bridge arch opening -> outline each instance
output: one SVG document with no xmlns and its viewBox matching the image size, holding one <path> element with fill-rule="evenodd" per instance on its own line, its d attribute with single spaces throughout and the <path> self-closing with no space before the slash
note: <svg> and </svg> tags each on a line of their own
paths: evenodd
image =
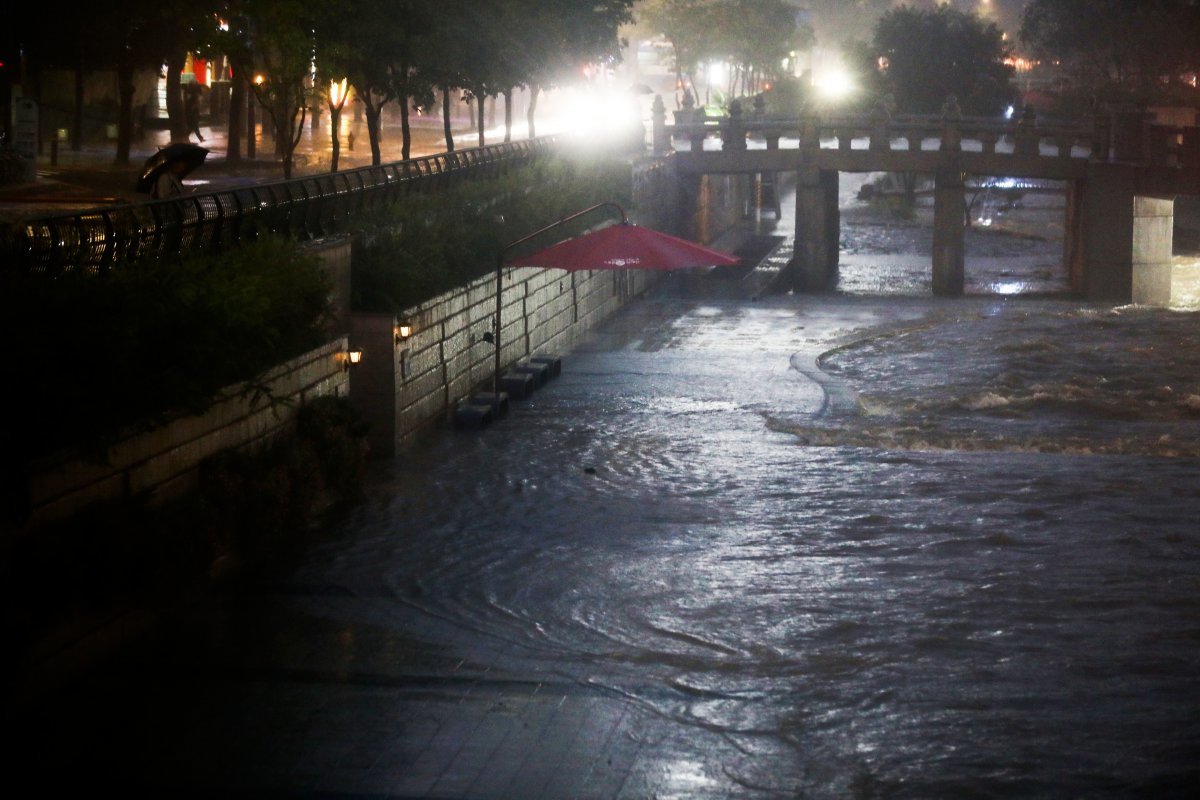
<svg viewBox="0 0 1200 800">
<path fill-rule="evenodd" d="M 1066 229 L 1069 182 L 969 175 L 963 185 L 963 288 L 966 294 L 1056 294 L 1070 291 Z M 935 188 L 933 175 L 841 172 L 838 185 L 838 214 L 840 221 L 836 291 L 853 294 L 927 295 L 934 292 L 933 261 L 935 212 Z"/>
</svg>

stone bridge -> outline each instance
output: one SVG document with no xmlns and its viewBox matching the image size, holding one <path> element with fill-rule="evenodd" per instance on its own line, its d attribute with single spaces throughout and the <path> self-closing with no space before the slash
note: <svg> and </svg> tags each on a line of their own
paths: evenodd
<svg viewBox="0 0 1200 800">
<path fill-rule="evenodd" d="M 685 187 L 698 185 L 702 175 L 796 173 L 796 251 L 789 275 L 795 288 L 812 291 L 830 288 L 836 276 L 839 228 L 837 201 L 838 172 L 913 172 L 934 176 L 933 285 L 935 294 L 953 296 L 963 293 L 967 179 L 976 175 L 1065 181 L 1064 260 L 1073 291 L 1093 300 L 1161 304 L 1169 303 L 1174 199 L 1180 195 L 1200 194 L 1200 128 L 1151 125 L 1141 113 L 1081 122 L 1042 123 L 1030 109 L 1013 121 L 963 116 L 951 97 L 940 115 L 918 116 L 892 115 L 885 109 L 859 116 L 802 115 L 791 118 L 767 117 L 760 101 L 754 113 L 743 113 L 735 101 L 729 117 L 705 118 L 702 111 L 680 110 L 669 125 L 661 98 L 654 99 L 653 142 L 656 155 L 669 155 Z"/>
</svg>

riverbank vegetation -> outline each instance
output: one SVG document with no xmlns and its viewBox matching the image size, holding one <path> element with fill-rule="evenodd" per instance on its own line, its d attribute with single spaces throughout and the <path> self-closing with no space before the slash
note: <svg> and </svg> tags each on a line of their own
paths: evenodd
<svg viewBox="0 0 1200 800">
<path fill-rule="evenodd" d="M 10 373 L 19 389 L 4 393 L 6 425 L 0 429 L 0 461 L 8 478 L 32 459 L 62 450 L 101 461 L 106 447 L 125 431 L 151 428 L 173 412 L 203 410 L 221 389 L 235 383 L 254 380 L 263 370 L 325 343 L 330 287 L 315 258 L 304 254 L 297 243 L 273 237 L 265 237 L 219 255 L 201 251 L 182 258 L 149 259 L 119 264 L 103 277 L 80 272 L 48 276 L 7 271 L 0 275 L 0 335 L 21 359 Z"/>
<path fill-rule="evenodd" d="M 367 218 L 355 240 L 353 256 L 353 306 L 356 311 L 397 312 L 471 281 L 495 268 L 495 259 L 505 245 L 574 212 L 607 200 L 631 206 L 630 166 L 624 160 L 607 157 L 562 156 L 544 159 L 489 181 L 463 183 L 443 192 L 411 196 Z M 538 245 L 546 245 L 605 219 L 600 215 L 581 219 L 573 230 L 569 225 Z"/>
</svg>

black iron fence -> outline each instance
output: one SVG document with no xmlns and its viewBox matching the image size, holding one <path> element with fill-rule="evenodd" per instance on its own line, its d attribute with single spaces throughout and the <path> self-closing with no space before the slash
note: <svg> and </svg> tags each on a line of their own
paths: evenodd
<svg viewBox="0 0 1200 800">
<path fill-rule="evenodd" d="M 523 141 L 485 146 L 387 164 L 147 202 L 104 207 L 17 222 L 0 229 L 0 267 L 35 272 L 82 270 L 101 272 L 120 261 L 208 249 L 217 251 L 263 230 L 304 239 L 325 236 L 346 229 L 347 222 L 365 211 L 414 193 L 434 192 L 465 179 L 496 175 L 553 151 L 559 140 L 550 136 Z"/>
</svg>

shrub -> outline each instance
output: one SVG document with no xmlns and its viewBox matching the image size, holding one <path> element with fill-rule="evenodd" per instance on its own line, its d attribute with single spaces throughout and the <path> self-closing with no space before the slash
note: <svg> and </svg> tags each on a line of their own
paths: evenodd
<svg viewBox="0 0 1200 800">
<path fill-rule="evenodd" d="M 220 255 L 205 253 L 174 260 L 147 260 L 118 265 L 106 275 L 0 275 L 0 328 L 10 349 L 22 354 L 20 390 L 5 393 L 6 419 L 22 422 L 0 428 L 0 457 L 7 469 L 18 469 L 30 459 L 62 449 L 101 461 L 106 447 L 131 425 L 150 426 L 174 411 L 201 411 L 221 388 L 254 378 L 270 367 L 321 344 L 327 338 L 323 330 L 329 303 L 329 287 L 316 259 L 301 252 L 297 244 L 277 238 L 266 238 Z"/>
<path fill-rule="evenodd" d="M 353 257 L 354 269 L 353 305 L 357 311 L 397 312 L 464 284 L 494 269 L 496 256 L 505 245 L 567 215 L 603 201 L 614 201 L 629 207 L 631 193 L 629 164 L 611 159 L 586 160 L 580 157 L 558 157 L 534 163 L 492 180 L 467 182 L 441 193 L 409 197 L 369 217 L 355 242 Z M 547 245 L 604 218 L 599 215 L 583 219 L 573 230 L 567 227 L 531 245 L 531 249 Z"/>
</svg>

